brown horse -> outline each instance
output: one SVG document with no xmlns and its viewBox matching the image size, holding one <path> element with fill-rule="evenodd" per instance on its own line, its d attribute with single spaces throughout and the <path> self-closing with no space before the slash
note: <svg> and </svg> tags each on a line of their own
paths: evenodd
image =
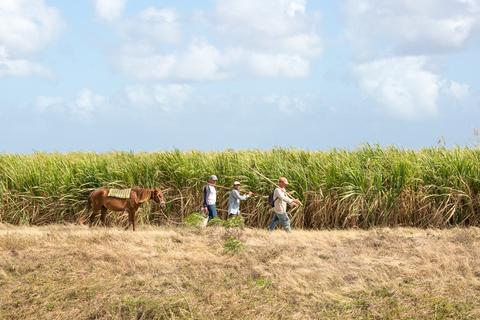
<svg viewBox="0 0 480 320">
<path fill-rule="evenodd" d="M 111 197 L 108 197 L 109 189 L 105 188 L 101 188 L 93 191 L 90 195 L 87 202 L 87 211 L 92 210 L 89 225 L 92 226 L 95 217 L 101 210 L 101 222 L 105 225 L 107 210 L 128 212 L 129 223 L 125 229 L 129 229 L 130 223 L 133 227 L 133 231 L 135 231 L 135 214 L 141 204 L 152 199 L 155 202 L 160 204 L 162 208 L 165 208 L 165 202 L 163 194 L 160 189 L 149 189 L 136 187 L 131 189 L 130 196 L 128 199 L 123 199 Z"/>
</svg>

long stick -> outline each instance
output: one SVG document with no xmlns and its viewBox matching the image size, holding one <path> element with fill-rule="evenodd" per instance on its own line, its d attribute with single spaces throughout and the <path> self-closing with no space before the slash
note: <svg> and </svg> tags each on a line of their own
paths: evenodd
<svg viewBox="0 0 480 320">
<path fill-rule="evenodd" d="M 228 187 L 217 184 L 213 185 L 218 188 L 227 190 L 231 191 L 232 189 L 232 187 Z M 257 193 L 252 192 L 252 195 L 259 196 L 264 196 Z M 204 182 L 203 181 L 199 179 L 194 179 L 200 182 Z M 247 191 L 243 191 L 241 192 L 245 192 Z"/>
<path fill-rule="evenodd" d="M 262 177 L 273 185 L 278 188 L 280 188 L 277 184 L 267 177 L 256 170 L 252 168 L 251 168 L 253 172 Z M 293 219 L 292 215 L 287 211 L 287 212 L 286 212 L 290 219 Z M 295 206 L 292 210 L 292 212 L 299 208 L 297 207 L 299 206 Z M 285 192 L 289 197 L 294 198 L 290 194 L 285 191 Z M 302 205 L 302 203 L 299 204 Z"/>
<path fill-rule="evenodd" d="M 253 172 L 254 172 L 268 181 L 275 186 L 275 187 L 280 188 L 277 184 L 267 177 L 256 170 L 252 168 L 251 168 Z M 294 198 L 296 197 L 294 197 L 286 191 L 285 192 L 289 197 Z"/>
</svg>

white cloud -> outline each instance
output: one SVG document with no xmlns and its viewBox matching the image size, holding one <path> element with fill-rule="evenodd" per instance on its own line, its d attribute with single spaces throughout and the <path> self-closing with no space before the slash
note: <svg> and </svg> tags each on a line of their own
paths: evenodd
<svg viewBox="0 0 480 320">
<path fill-rule="evenodd" d="M 366 62 L 358 64 L 354 69 L 361 88 L 366 94 L 393 113 L 405 117 L 414 117 L 436 113 L 441 100 L 445 98 L 445 93 L 460 100 L 468 94 L 469 86 L 444 79 L 441 75 L 431 71 L 426 66 L 426 61 L 432 61 L 431 56 L 447 53 L 464 48 L 468 40 L 472 38 L 480 25 L 480 0 L 445 0 L 440 3 L 434 0 L 393 0 L 389 1 L 371 0 L 345 0 L 345 5 L 347 20 L 347 36 L 354 46 L 356 56 Z"/>
<path fill-rule="evenodd" d="M 52 41 L 56 38 L 63 25 L 63 21 L 60 16 L 58 10 L 45 4 L 44 0 L 2 0 L 0 3 L 0 19 L 1 23 L 0 32 L 0 47 L 4 47 L 11 55 L 30 53 L 36 52 Z"/>
<path fill-rule="evenodd" d="M 7 76 L 25 76 L 36 75 L 46 77 L 52 77 L 51 72 L 45 67 L 37 63 L 24 59 L 13 59 L 9 57 L 5 48 L 0 47 L 0 77 Z"/>
<path fill-rule="evenodd" d="M 273 76 L 297 77 L 303 77 L 308 74 L 310 65 L 309 60 L 296 55 L 280 54 L 274 54 L 251 52 L 247 52 L 245 56 L 248 68 L 255 74 L 262 76 L 268 76 L 275 77 Z"/>
<path fill-rule="evenodd" d="M 396 58 L 382 59 L 357 65 L 354 70 L 360 82 L 360 86 L 365 93 L 384 107 L 394 114 L 408 118 L 413 118 L 422 116 L 426 114 L 436 114 L 438 106 L 437 103 L 442 84 L 442 79 L 436 74 L 425 69 L 426 58 L 422 57 L 404 57 Z"/>
<path fill-rule="evenodd" d="M 127 45 L 122 48 L 117 59 L 117 63 L 120 69 L 127 74 L 143 80 L 164 79 L 170 77 L 177 62 L 177 59 L 174 54 L 165 54 L 157 53 L 151 46 L 139 44 L 140 45 L 132 45 Z"/>
<path fill-rule="evenodd" d="M 410 57 L 400 57 L 375 60 L 370 62 L 359 64 L 354 67 L 355 74 L 364 93 L 393 114 L 406 118 L 416 118 L 437 113 L 438 111 L 441 98 L 452 97 L 458 100 L 462 100 L 468 98 L 470 94 L 470 85 L 447 80 L 427 68 L 427 57 L 421 56 L 412 56 Z"/>
<path fill-rule="evenodd" d="M 177 53 L 162 53 L 150 46 L 146 45 L 130 46 L 123 49 L 120 55 L 118 62 L 120 69 L 126 73 L 142 80 L 165 80 L 169 79 L 202 81 L 203 80 L 214 80 L 223 78 L 226 76 L 222 69 L 224 63 L 221 53 L 213 46 L 204 41 L 194 40 L 186 50 L 185 52 Z"/>
<path fill-rule="evenodd" d="M 280 111 L 287 114 L 300 113 L 306 112 L 308 109 L 308 104 L 305 98 L 298 97 L 294 96 L 282 95 L 271 95 L 263 97 L 263 102 L 269 105 L 275 106 Z"/>
<path fill-rule="evenodd" d="M 90 89 L 86 88 L 81 90 L 78 95 L 76 99 L 68 106 L 73 115 L 77 115 L 81 117 L 87 117 L 91 116 L 94 112 L 104 108 L 106 105 L 106 98 L 103 96 L 95 93 Z"/>
<path fill-rule="evenodd" d="M 459 100 L 463 99 L 469 96 L 470 94 L 470 87 L 468 84 L 464 84 L 453 81 L 450 81 L 447 87 L 448 92 L 455 98 Z"/>
<path fill-rule="evenodd" d="M 177 77 L 181 79 L 200 80 L 215 80 L 224 78 L 226 76 L 222 69 L 222 67 L 225 63 L 223 56 L 218 49 L 205 41 L 196 40 L 191 43 L 187 51 L 187 52 L 180 56 L 179 62 L 177 66 Z"/>
<path fill-rule="evenodd" d="M 94 92 L 88 88 L 84 88 L 72 99 L 67 99 L 57 96 L 37 96 L 35 105 L 38 111 L 43 112 L 68 112 L 71 116 L 83 119 L 88 119 L 95 113 L 107 110 L 109 107 L 107 99 L 103 96 Z"/>
<path fill-rule="evenodd" d="M 57 9 L 46 4 L 44 0 L 1 0 L 0 5 L 0 76 L 20 76 L 37 75 L 49 77 L 51 74 L 47 68 L 30 60 L 30 56 L 43 48 L 54 40 L 58 35 L 63 26 L 63 21 Z"/>
<path fill-rule="evenodd" d="M 60 97 L 44 96 L 38 96 L 35 103 L 37 110 L 41 112 L 45 112 L 56 111 L 54 112 L 62 111 L 64 106 L 65 102 L 64 98 Z"/>
<path fill-rule="evenodd" d="M 119 19 L 123 14 L 127 1 L 128 0 L 93 0 L 96 13 L 98 17 L 104 20 L 109 21 L 113 21 Z"/>
<path fill-rule="evenodd" d="M 217 1 L 211 21 L 220 38 L 215 44 L 194 34 L 187 42 L 181 43 L 182 37 L 180 18 L 175 9 L 150 7 L 117 23 L 120 33 L 125 37 L 125 41 L 116 60 L 120 70 L 138 79 L 145 80 L 201 81 L 222 79 L 244 72 L 260 76 L 277 77 L 303 77 L 309 74 L 311 60 L 319 56 L 322 51 L 321 40 L 315 29 L 318 15 L 307 13 L 306 0 L 267 0 L 263 1 L 245 0 Z M 191 22 L 196 19 L 184 19 Z M 195 30 L 196 26 L 192 24 L 191 28 Z"/>
<path fill-rule="evenodd" d="M 164 111 L 172 111 L 180 109 L 189 101 L 191 92 L 191 87 L 183 84 L 159 84 L 155 85 L 135 85 L 126 87 L 125 92 L 128 100 L 134 108 L 158 108 Z"/>
<path fill-rule="evenodd" d="M 402 55 L 428 55 L 462 48 L 478 26 L 480 21 L 480 0 L 442 0 L 441 5 L 436 0 L 393 0 L 389 1 L 371 0 L 347 0 L 345 4 L 348 21 L 347 33 L 351 41 L 367 54 L 378 52 L 380 48 L 387 49 L 383 53 L 389 55 L 393 54 Z"/>
<path fill-rule="evenodd" d="M 314 14 L 307 14 L 306 0 L 266 0 L 262 1 L 250 0 L 233 0 L 229 1 L 217 1 L 216 14 L 218 24 L 217 28 L 227 44 L 227 54 L 237 51 L 235 64 L 246 65 L 248 70 L 255 75 L 264 76 L 302 77 L 308 74 L 310 67 L 310 61 L 322 53 L 322 46 L 321 39 L 315 30 L 315 24 L 318 17 Z"/>
<path fill-rule="evenodd" d="M 191 81 L 214 80 L 224 78 L 226 74 L 221 70 L 225 64 L 221 52 L 205 40 L 199 39 L 190 40 L 190 45 L 180 49 L 175 49 L 181 39 L 181 28 L 179 16 L 175 9 L 152 7 L 148 8 L 131 17 L 127 18 L 117 24 L 125 40 L 120 53 L 116 58 L 116 65 L 125 73 L 141 80 L 182 80 Z"/>
<path fill-rule="evenodd" d="M 265 0 L 261 1 L 253 0 L 231 0 L 229 1 L 216 1 L 216 13 L 220 24 L 219 27 L 223 33 L 243 37 L 247 39 L 252 38 L 252 32 L 257 37 L 286 37 L 299 32 L 303 32 L 306 28 L 306 0 Z"/>
<path fill-rule="evenodd" d="M 150 7 L 129 18 L 123 19 L 118 24 L 123 36 L 129 41 L 136 41 L 160 43 L 177 43 L 181 37 L 181 28 L 178 14 L 175 9 L 165 8 Z"/>
</svg>

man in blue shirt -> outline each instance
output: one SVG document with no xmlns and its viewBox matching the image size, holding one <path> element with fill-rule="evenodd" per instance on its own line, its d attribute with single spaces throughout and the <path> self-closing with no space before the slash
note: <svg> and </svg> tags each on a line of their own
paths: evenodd
<svg viewBox="0 0 480 320">
<path fill-rule="evenodd" d="M 242 195 L 239 190 L 241 185 L 239 181 L 235 181 L 233 185 L 233 189 L 230 193 L 228 203 L 228 212 L 229 218 L 238 216 L 240 213 L 240 201 L 242 201 L 247 199 L 253 194 L 250 192 L 246 194 Z"/>
</svg>

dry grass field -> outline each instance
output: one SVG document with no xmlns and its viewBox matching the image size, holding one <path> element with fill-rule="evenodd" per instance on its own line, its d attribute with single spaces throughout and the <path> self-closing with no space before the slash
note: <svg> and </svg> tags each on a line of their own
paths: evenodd
<svg viewBox="0 0 480 320">
<path fill-rule="evenodd" d="M 144 227 L 136 233 L 110 228 L 88 228 L 80 226 L 58 225 L 31 227 L 0 225 L 0 318 L 5 319 L 476 319 L 480 318 L 480 228 L 435 230 L 409 229 L 386 229 L 331 231 L 295 231 L 289 234 L 280 230 L 272 233 L 251 229 L 229 231 L 221 227 L 210 227 L 205 229 Z"/>
</svg>

